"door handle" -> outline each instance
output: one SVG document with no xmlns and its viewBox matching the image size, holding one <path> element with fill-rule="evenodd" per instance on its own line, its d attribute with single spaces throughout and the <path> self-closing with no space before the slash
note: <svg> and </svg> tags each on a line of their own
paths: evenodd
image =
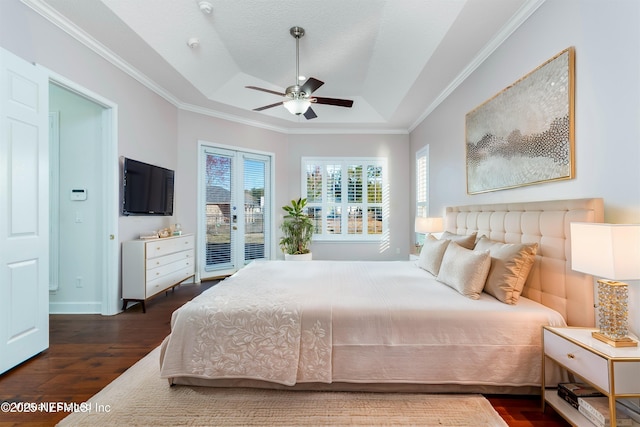
<svg viewBox="0 0 640 427">
<path fill-rule="evenodd" d="M 232 226 L 233 231 L 234 230 L 237 230 L 237 226 L 233 225 L 235 226 Z"/>
</svg>

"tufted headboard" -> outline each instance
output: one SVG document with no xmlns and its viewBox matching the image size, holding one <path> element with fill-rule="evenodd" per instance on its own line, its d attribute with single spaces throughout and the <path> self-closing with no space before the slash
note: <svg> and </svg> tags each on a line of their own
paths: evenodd
<svg viewBox="0 0 640 427">
<path fill-rule="evenodd" d="M 538 253 L 522 295 L 551 308 L 562 314 L 569 326 L 595 326 L 593 277 L 571 270 L 570 222 L 603 222 L 604 216 L 603 198 L 582 199 L 478 205 L 447 207 L 445 217 L 445 230 L 458 234 L 470 234 L 476 231 L 478 236 L 485 236 L 493 240 L 509 243 L 538 243 Z"/>
</svg>

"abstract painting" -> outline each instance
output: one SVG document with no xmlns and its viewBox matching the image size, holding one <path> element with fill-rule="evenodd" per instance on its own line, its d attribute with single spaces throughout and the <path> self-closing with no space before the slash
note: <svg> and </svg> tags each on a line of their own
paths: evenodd
<svg viewBox="0 0 640 427">
<path fill-rule="evenodd" d="M 511 188 L 551 181 L 574 178 L 574 76 L 575 50 L 571 46 L 470 112 L 466 116 L 466 150 L 467 194 L 474 194 Z"/>
</svg>

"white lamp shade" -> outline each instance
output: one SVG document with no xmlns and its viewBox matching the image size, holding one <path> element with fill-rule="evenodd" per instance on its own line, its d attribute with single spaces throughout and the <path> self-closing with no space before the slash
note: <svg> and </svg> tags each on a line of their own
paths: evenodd
<svg viewBox="0 0 640 427">
<path fill-rule="evenodd" d="M 640 224 L 614 224 L 592 223 L 571 223 L 571 264 L 573 270 L 612 280 L 633 280 L 640 279 Z"/>
<path fill-rule="evenodd" d="M 415 217 L 415 232 L 424 234 L 431 233 L 435 233 L 443 231 L 444 227 L 443 218 L 441 217 Z"/>
<path fill-rule="evenodd" d="M 292 99 L 288 100 L 283 103 L 284 107 L 292 114 L 297 115 L 305 113 L 312 103 L 307 99 L 301 98 Z"/>
</svg>

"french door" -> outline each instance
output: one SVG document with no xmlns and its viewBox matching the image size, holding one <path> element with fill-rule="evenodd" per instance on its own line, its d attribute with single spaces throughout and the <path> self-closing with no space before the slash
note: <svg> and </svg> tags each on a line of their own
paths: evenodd
<svg viewBox="0 0 640 427">
<path fill-rule="evenodd" d="M 231 274 L 253 260 L 270 258 L 271 238 L 271 156 L 260 154 L 202 145 L 201 150 L 200 202 L 199 211 L 200 225 L 199 229 L 200 253 L 200 278 L 204 279 Z"/>
</svg>

